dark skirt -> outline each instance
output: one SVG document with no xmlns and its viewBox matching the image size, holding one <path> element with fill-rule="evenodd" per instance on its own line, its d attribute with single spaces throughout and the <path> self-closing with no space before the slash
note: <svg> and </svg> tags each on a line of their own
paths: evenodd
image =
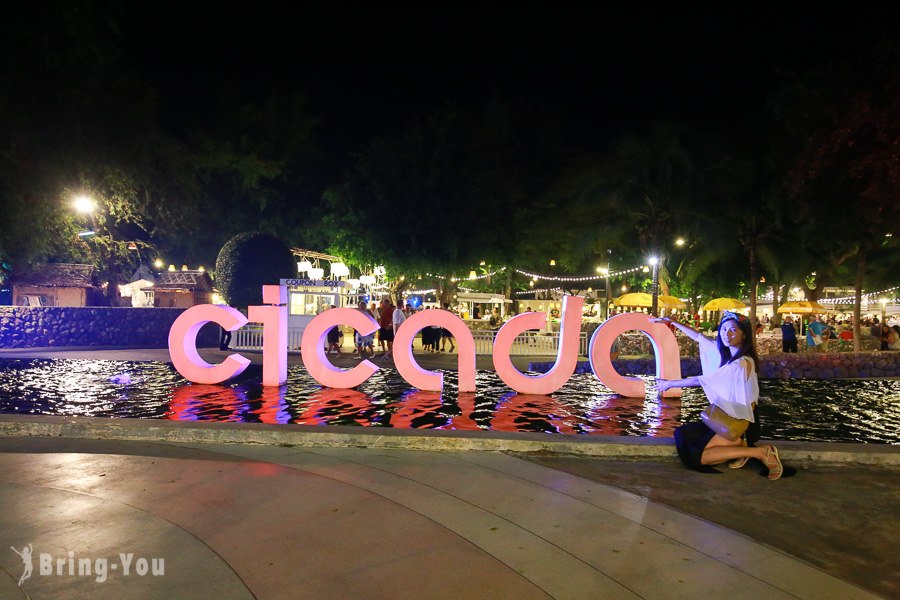
<svg viewBox="0 0 900 600">
<path fill-rule="evenodd" d="M 702 422 L 691 422 L 679 426 L 674 432 L 674 436 L 678 455 L 684 465 L 691 469 L 706 473 L 721 473 L 710 465 L 703 465 L 701 461 L 703 452 L 715 433 Z M 759 414 L 754 407 L 754 422 L 750 423 L 743 437 L 747 442 L 748 446 L 753 447 L 760 438 Z"/>
</svg>

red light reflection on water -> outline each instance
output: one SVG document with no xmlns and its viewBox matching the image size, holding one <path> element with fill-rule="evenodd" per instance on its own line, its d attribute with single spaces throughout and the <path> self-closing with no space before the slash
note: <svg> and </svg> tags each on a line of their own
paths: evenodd
<svg viewBox="0 0 900 600">
<path fill-rule="evenodd" d="M 232 388 L 219 385 L 192 384 L 179 387 L 174 389 L 165 418 L 173 420 L 194 420 L 233 421 L 242 422 L 246 420 L 241 414 L 247 410 L 247 402 L 243 395 Z"/>
<path fill-rule="evenodd" d="M 339 419 L 346 422 L 348 416 L 351 421 L 368 426 L 372 407 L 369 396 L 353 389 L 338 389 L 324 388 L 311 396 L 310 401 L 304 404 L 302 413 L 295 418 L 294 423 L 310 425 L 325 425 L 332 421 Z"/>
<path fill-rule="evenodd" d="M 173 389 L 165 418 L 175 420 L 200 420 L 240 422 L 257 421 L 265 423 L 317 425 L 350 424 L 415 429 L 477 430 L 482 429 L 509 432 L 525 431 L 570 434 L 623 435 L 670 437 L 680 424 L 681 402 L 679 398 L 632 398 L 613 395 L 599 397 L 585 404 L 566 401 L 564 396 L 512 394 L 501 400 L 490 411 L 491 403 L 482 398 L 481 408 L 475 393 L 462 393 L 445 399 L 441 392 L 408 390 L 398 401 L 383 403 L 356 389 L 321 389 L 312 394 L 307 401 L 291 409 L 285 399 L 286 387 L 262 387 L 258 401 L 249 402 L 242 389 L 216 385 L 192 384 Z"/>
</svg>

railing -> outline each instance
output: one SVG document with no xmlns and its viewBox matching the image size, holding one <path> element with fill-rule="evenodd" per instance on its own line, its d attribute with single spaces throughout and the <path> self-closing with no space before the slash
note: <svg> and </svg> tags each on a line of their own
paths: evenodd
<svg viewBox="0 0 900 600">
<path fill-rule="evenodd" d="M 262 326 L 254 325 L 247 325 L 235 331 L 232 343 L 233 348 L 239 350 L 262 350 L 263 344 L 263 330 Z M 295 350 L 299 351 L 301 336 L 303 330 L 299 328 L 288 328 L 288 350 Z"/>
<path fill-rule="evenodd" d="M 559 332 L 528 332 L 519 335 L 514 341 L 510 350 L 510 355 L 521 356 L 552 355 L 556 354 L 559 342 Z M 263 345 L 263 331 L 260 325 L 248 325 L 234 332 L 232 347 L 238 350 L 261 350 Z M 493 344 L 496 332 L 491 331 L 472 332 L 476 347 L 476 355 L 491 355 L 493 351 Z M 299 350 L 302 333 L 302 329 L 296 328 L 288 328 L 288 350 Z M 588 351 L 588 337 L 586 332 L 581 332 L 579 338 L 579 355 L 586 356 Z M 353 344 L 353 334 L 344 333 L 345 345 L 348 339 Z"/>
<path fill-rule="evenodd" d="M 519 356 L 552 355 L 557 353 L 559 338 L 559 332 L 526 332 L 516 337 L 510 348 L 510 355 Z M 491 331 L 472 332 L 476 346 L 476 355 L 491 355 L 493 351 L 493 343 L 497 332 Z M 586 332 L 580 332 L 579 341 L 579 355 L 586 356 L 588 349 L 588 337 Z"/>
</svg>

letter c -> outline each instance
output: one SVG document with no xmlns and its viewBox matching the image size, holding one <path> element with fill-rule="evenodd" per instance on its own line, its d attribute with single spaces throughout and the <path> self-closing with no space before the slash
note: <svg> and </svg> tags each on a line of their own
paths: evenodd
<svg viewBox="0 0 900 600">
<path fill-rule="evenodd" d="M 206 304 L 194 306 L 188 309 L 177 318 L 170 329 L 168 340 L 169 352 L 174 366 L 181 375 L 190 381 L 201 384 L 214 384 L 222 382 L 243 372 L 251 361 L 237 353 L 229 355 L 223 362 L 217 365 L 209 364 L 202 359 L 197 351 L 196 340 L 198 333 L 202 326 L 209 322 L 217 323 L 228 331 L 235 331 L 247 323 L 247 318 L 236 309 L 226 306 Z"/>
</svg>

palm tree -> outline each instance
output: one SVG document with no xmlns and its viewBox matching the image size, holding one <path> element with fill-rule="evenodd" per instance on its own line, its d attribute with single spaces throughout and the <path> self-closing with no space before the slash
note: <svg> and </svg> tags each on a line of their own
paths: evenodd
<svg viewBox="0 0 900 600">
<path fill-rule="evenodd" d="M 665 267 L 666 249 L 679 235 L 683 235 L 698 214 L 692 209 L 703 194 L 703 172 L 696 169 L 692 157 L 681 141 L 682 128 L 669 125 L 657 125 L 646 135 L 628 134 L 613 145 L 611 154 L 586 177 L 582 172 L 583 186 L 578 198 L 577 208 L 582 235 L 576 238 L 579 246 L 605 256 L 607 250 L 612 249 L 619 255 L 633 253 L 637 247 L 643 261 L 656 256 L 660 262 L 660 293 L 668 293 L 669 272 Z"/>
</svg>

